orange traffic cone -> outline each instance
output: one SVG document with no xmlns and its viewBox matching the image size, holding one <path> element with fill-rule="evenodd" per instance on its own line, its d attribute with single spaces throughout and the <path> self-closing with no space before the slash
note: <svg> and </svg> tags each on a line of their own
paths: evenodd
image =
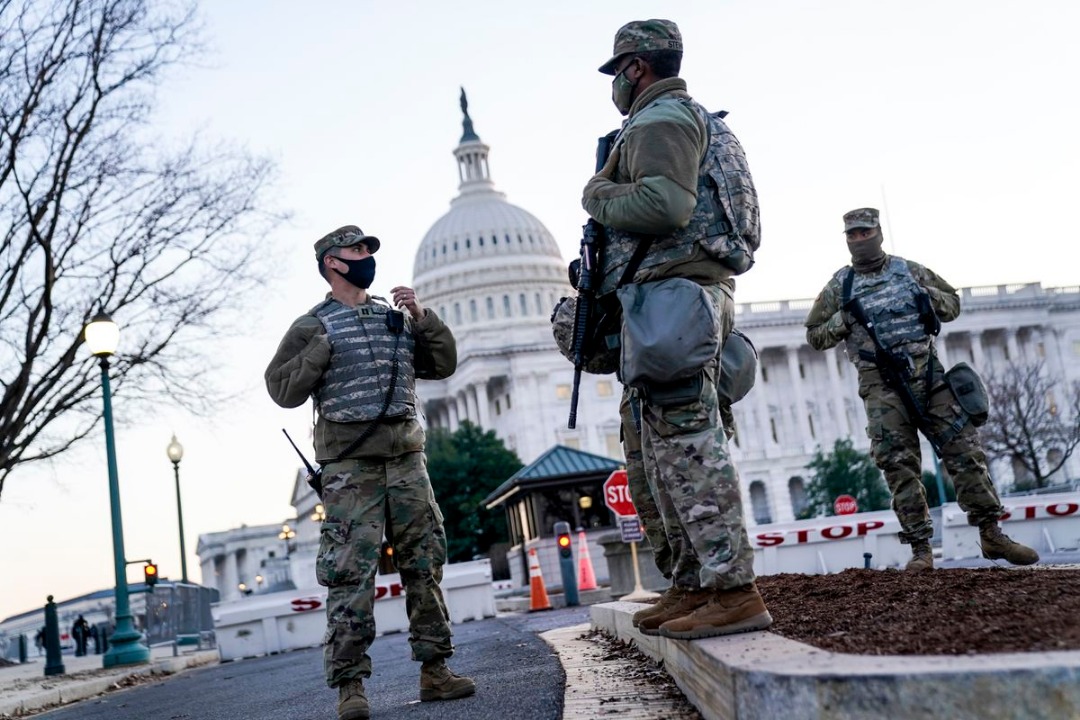
<svg viewBox="0 0 1080 720">
<path fill-rule="evenodd" d="M 589 552 L 585 530 L 579 530 L 579 580 L 578 589 L 582 591 L 591 590 L 596 590 L 598 586 L 596 580 Z"/>
<path fill-rule="evenodd" d="M 544 584 L 541 568 L 535 547 L 529 550 L 529 551 L 530 604 L 529 612 L 553 609 Z"/>
</svg>

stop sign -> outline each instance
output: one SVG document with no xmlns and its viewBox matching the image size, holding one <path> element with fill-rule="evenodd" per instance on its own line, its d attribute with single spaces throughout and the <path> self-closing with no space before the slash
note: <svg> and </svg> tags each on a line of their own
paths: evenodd
<svg viewBox="0 0 1080 720">
<path fill-rule="evenodd" d="M 607 507 L 618 516 L 632 516 L 637 514 L 629 493 L 627 474 L 625 470 L 615 470 L 603 484 L 604 501 Z"/>
<path fill-rule="evenodd" d="M 858 508 L 856 499 L 850 495 L 845 494 L 837 497 L 834 501 L 834 512 L 838 515 L 852 514 L 857 512 Z"/>
</svg>

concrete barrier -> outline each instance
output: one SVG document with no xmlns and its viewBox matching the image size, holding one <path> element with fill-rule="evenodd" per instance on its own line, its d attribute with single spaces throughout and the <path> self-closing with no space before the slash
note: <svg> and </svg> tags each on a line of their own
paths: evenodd
<svg viewBox="0 0 1080 720">
<path fill-rule="evenodd" d="M 898 566 L 910 560 L 910 550 L 899 543 L 898 534 L 900 527 L 892 510 L 860 513 L 750 527 L 748 532 L 754 551 L 754 570 L 757 575 L 784 573 L 833 573 L 849 568 L 863 568 L 865 562 L 864 553 L 871 553 L 871 567 L 877 568 Z"/>
<path fill-rule="evenodd" d="M 1003 531 L 1013 539 L 1043 552 L 1055 553 L 1080 548 L 1080 492 L 1002 498 L 1002 503 L 1008 513 L 1001 521 Z M 956 503 L 949 503 L 943 509 L 942 551 L 944 559 L 961 559 L 982 557 L 977 528 L 969 526 L 966 515 Z"/>
<path fill-rule="evenodd" d="M 211 605 L 219 652 L 222 661 L 270 654 L 321 645 L 326 627 L 326 588 L 315 588 L 254 595 Z M 443 580 L 440 584 L 453 624 L 496 615 L 489 560 L 445 565 Z M 378 635 L 406 631 L 408 627 L 404 588 L 397 574 L 376 576 L 375 621 Z"/>
</svg>

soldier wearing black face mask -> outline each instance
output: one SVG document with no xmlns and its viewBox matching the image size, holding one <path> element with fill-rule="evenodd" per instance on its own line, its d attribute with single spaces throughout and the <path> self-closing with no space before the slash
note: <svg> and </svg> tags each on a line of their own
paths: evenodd
<svg viewBox="0 0 1080 720">
<path fill-rule="evenodd" d="M 447 700 L 473 694 L 475 683 L 450 671 L 444 660 L 453 653 L 448 615 L 439 585 L 447 553 L 441 514 L 433 496 L 423 454 L 425 435 L 416 417 L 415 378 L 443 379 L 456 370 L 456 344 L 449 328 L 429 309 L 422 307 L 411 287 L 392 288 L 393 305 L 367 292 L 375 277 L 375 257 L 381 242 L 352 225 L 337 229 L 314 243 L 319 272 L 332 288 L 324 300 L 292 324 L 264 374 L 268 390 L 276 404 L 290 409 L 313 399 L 318 416 L 314 436 L 316 457 L 322 468 L 320 496 L 325 509 L 316 568 L 317 581 L 328 588 L 328 628 L 324 664 L 328 686 L 339 689 L 338 720 L 362 720 L 371 714 L 362 681 L 372 673 L 367 650 L 376 635 L 373 611 L 374 579 L 384 536 L 392 542 L 395 562 L 410 601 L 410 640 L 413 658 L 422 662 L 420 700 Z"/>
</svg>

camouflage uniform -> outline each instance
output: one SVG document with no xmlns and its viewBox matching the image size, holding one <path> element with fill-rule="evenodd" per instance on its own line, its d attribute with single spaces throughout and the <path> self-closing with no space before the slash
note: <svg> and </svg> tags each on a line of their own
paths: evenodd
<svg viewBox="0 0 1080 720">
<path fill-rule="evenodd" d="M 367 652 L 375 636 L 373 609 L 376 570 L 383 536 L 392 542 L 405 591 L 413 660 L 428 661 L 449 657 L 453 652 L 448 612 L 439 587 L 447 552 L 441 514 L 432 492 L 423 452 L 425 435 L 416 417 L 411 393 L 395 394 L 395 404 L 402 398 L 408 410 L 377 424 L 367 440 L 344 460 L 333 462 L 371 422 L 336 422 L 319 414 L 314 437 L 317 460 L 323 465 L 323 502 L 326 512 L 316 564 L 317 581 L 328 588 L 328 625 L 325 641 L 325 676 L 331 688 L 371 676 L 371 662 Z M 322 384 L 335 352 L 322 323 L 311 311 L 297 319 L 288 330 L 264 375 L 271 398 L 282 407 L 299 407 L 315 394 L 321 404 L 332 396 L 332 389 Z M 456 370 L 456 344 L 448 327 L 428 308 L 418 322 L 405 312 L 405 332 L 412 342 L 402 344 L 398 352 L 413 354 L 400 367 L 421 378 L 442 379 Z M 347 226 L 315 243 L 318 258 L 330 247 L 357 242 L 358 227 Z M 378 365 L 370 370 L 385 385 L 387 368 Z M 398 384 L 411 388 L 415 378 L 399 375 Z M 356 308 L 359 315 L 374 305 L 372 297 Z"/>
<path fill-rule="evenodd" d="M 742 165 L 726 169 L 730 198 L 741 204 L 738 208 L 714 207 L 713 198 L 699 193 L 701 165 L 712 142 L 731 142 L 735 136 L 710 133 L 711 122 L 687 93 L 684 80 L 674 77 L 655 81 L 636 98 L 606 166 L 586 184 L 582 202 L 589 215 L 605 226 L 608 238 L 599 270 L 601 292 L 612 292 L 642 234 L 656 238 L 632 280 L 637 283 L 681 276 L 701 284 L 722 319 L 723 338 L 732 330 L 734 271 L 718 258 L 733 243 L 750 251 L 757 246 L 757 204 L 741 150 L 731 155 Z M 724 590 L 753 582 L 752 552 L 745 530 L 737 472 L 730 459 L 715 388 L 720 355 L 705 369 L 706 379 L 697 400 L 681 405 L 662 406 L 640 396 L 642 462 L 650 491 L 648 499 L 634 473 L 633 419 L 624 400 L 621 414 L 631 492 L 647 528 L 653 500 L 664 526 L 667 549 L 653 547 L 659 570 L 670 564 L 673 582 L 679 587 Z M 629 53 L 682 47 L 674 22 L 651 20 L 627 24 L 617 33 L 613 57 L 600 70 L 613 75 L 620 58 Z"/>
<path fill-rule="evenodd" d="M 844 278 L 854 270 L 848 265 L 837 272 L 816 299 L 806 319 L 807 341 L 817 350 L 827 350 L 843 341 L 859 375 L 859 393 L 865 405 L 872 456 L 884 475 L 891 492 L 893 508 L 902 527 L 900 542 L 910 544 L 928 540 L 934 534 L 921 477 L 921 454 L 917 423 L 896 391 L 886 385 L 874 362 L 861 358 L 859 352 L 873 354 L 874 344 L 866 330 L 849 313 L 841 310 Z M 988 472 L 987 462 L 975 427 L 968 422 L 941 447 L 942 461 L 954 483 L 959 503 L 973 526 L 996 521 L 1004 512 Z M 902 346 L 911 360 L 911 390 L 926 418 L 926 430 L 937 438 L 945 437 L 952 425 L 963 423 L 962 410 L 943 379 L 944 370 L 933 351 L 933 335 L 925 334 Z M 869 277 L 889 272 L 895 261 L 902 261 L 917 285 L 928 294 L 937 318 L 944 323 L 955 319 L 961 310 L 956 290 L 930 270 L 915 262 L 884 255 L 880 269 L 862 275 Z M 877 212 L 866 209 L 845 215 L 846 228 L 877 227 Z"/>
</svg>

